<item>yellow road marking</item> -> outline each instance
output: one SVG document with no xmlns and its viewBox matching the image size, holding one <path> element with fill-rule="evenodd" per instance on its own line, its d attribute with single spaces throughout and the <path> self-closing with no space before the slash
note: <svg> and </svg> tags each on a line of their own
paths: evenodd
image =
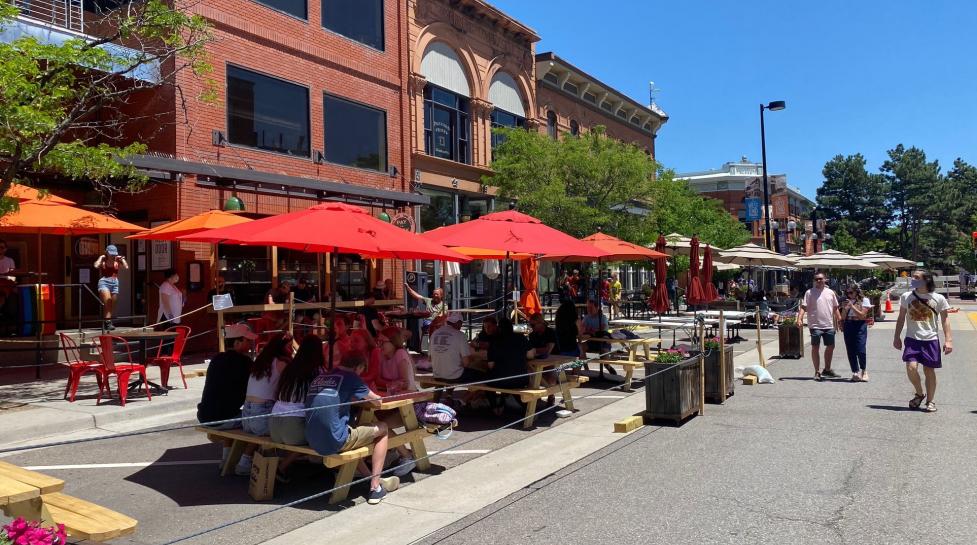
<svg viewBox="0 0 977 545">
<path fill-rule="evenodd" d="M 977 312 L 968 312 L 967 315 L 975 330 L 977 330 Z"/>
</svg>

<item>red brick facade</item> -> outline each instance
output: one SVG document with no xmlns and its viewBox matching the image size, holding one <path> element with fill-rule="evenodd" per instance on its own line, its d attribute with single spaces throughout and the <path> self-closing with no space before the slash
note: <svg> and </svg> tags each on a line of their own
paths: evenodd
<svg viewBox="0 0 977 545">
<path fill-rule="evenodd" d="M 571 133 L 571 122 L 576 121 L 582 133 L 597 125 L 605 126 L 609 137 L 633 144 L 644 150 L 653 157 L 655 156 L 655 137 L 627 121 L 587 103 L 540 80 L 537 88 L 538 116 L 542 121 L 539 130 L 545 134 L 548 129 L 546 123 L 548 112 L 552 111 L 556 114 L 558 134 Z"/>
</svg>

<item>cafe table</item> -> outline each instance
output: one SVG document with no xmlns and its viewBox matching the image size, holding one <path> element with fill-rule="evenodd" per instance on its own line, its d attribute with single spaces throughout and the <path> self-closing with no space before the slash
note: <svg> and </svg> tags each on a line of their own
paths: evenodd
<svg viewBox="0 0 977 545">
<path fill-rule="evenodd" d="M 121 332 L 113 332 L 111 335 L 125 340 L 139 343 L 139 359 L 138 363 L 145 365 L 148 360 L 148 351 L 147 346 L 150 341 L 156 341 L 159 343 L 176 340 L 178 333 L 174 331 L 156 331 L 149 329 L 134 329 Z M 148 385 L 153 389 L 153 394 L 166 394 L 169 390 L 151 381 L 147 381 Z M 142 384 L 142 380 L 137 378 L 129 384 L 128 389 L 131 391 L 137 390 Z"/>
<path fill-rule="evenodd" d="M 359 425 L 367 425 L 378 421 L 377 413 L 396 410 L 400 414 L 404 427 L 407 432 L 420 429 L 421 425 L 417 418 L 413 407 L 414 403 L 430 401 L 433 397 L 432 392 L 412 392 L 391 396 L 385 396 L 379 407 L 373 406 L 366 402 L 359 403 L 361 410 L 359 421 Z M 413 456 L 419 469 L 423 471 L 429 469 L 430 463 L 423 438 L 418 438 L 410 443 Z"/>
</svg>

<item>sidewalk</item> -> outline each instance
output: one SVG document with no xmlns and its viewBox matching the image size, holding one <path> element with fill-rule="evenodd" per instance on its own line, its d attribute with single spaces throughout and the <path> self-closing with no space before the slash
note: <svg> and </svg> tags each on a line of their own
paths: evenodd
<svg viewBox="0 0 977 545">
<path fill-rule="evenodd" d="M 120 406 L 117 395 L 96 405 L 97 386 L 93 375 L 83 376 L 74 404 L 62 399 L 67 379 L 64 369 L 46 367 L 41 379 L 34 379 L 34 368 L 6 372 L 0 390 L 0 448 L 44 442 L 45 438 L 101 429 L 110 431 L 120 427 L 127 429 L 162 425 L 195 418 L 196 406 L 203 388 L 204 377 L 187 378 L 188 389 L 183 389 L 178 370 L 171 369 L 170 386 L 178 386 L 166 395 L 155 395 L 149 401 L 142 390 L 130 392 L 126 406 Z M 184 372 L 207 369 L 200 357 L 194 359 L 200 363 L 184 365 Z M 151 367 L 148 371 L 149 380 L 159 383 L 159 368 Z M 117 388 L 116 377 L 111 377 L 113 392 Z"/>
</svg>

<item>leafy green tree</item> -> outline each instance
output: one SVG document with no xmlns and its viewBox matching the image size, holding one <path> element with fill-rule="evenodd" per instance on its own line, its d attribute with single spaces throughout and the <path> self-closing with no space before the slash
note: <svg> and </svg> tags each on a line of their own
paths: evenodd
<svg viewBox="0 0 977 545">
<path fill-rule="evenodd" d="M 896 148 L 887 151 L 889 159 L 884 162 L 880 170 L 887 180 L 889 189 L 889 202 L 894 214 L 894 218 L 898 226 L 898 237 L 894 244 L 899 254 L 915 261 L 920 258 L 920 235 L 933 210 L 934 197 L 938 192 L 941 180 L 939 161 L 928 162 L 924 151 L 915 147 L 906 148 L 900 143 Z"/>
<path fill-rule="evenodd" d="M 597 126 L 587 133 L 576 137 L 565 136 L 559 139 L 553 139 L 537 132 L 518 129 L 496 129 L 505 139 L 494 152 L 493 165 L 494 175 L 484 177 L 484 183 L 498 186 L 501 198 L 518 200 L 520 210 L 539 218 L 546 224 L 579 238 L 592 234 L 599 229 L 623 239 L 646 243 L 652 238 L 645 216 L 631 212 L 649 201 L 654 192 L 656 163 L 638 147 L 607 137 L 603 127 Z"/>
<path fill-rule="evenodd" d="M 882 239 L 891 220 L 891 214 L 886 205 L 887 185 L 886 180 L 881 174 L 871 174 L 867 171 L 865 158 L 860 154 L 845 156 L 839 154 L 826 163 L 822 171 L 824 180 L 817 191 L 817 203 L 820 217 L 826 220 L 828 229 L 835 238 L 834 246 L 841 250 L 841 245 L 837 239 L 842 232 L 851 238 L 852 244 L 850 248 L 842 250 L 851 253 L 878 249 L 877 240 Z M 851 235 L 855 233 L 859 233 L 857 239 Z"/>
<path fill-rule="evenodd" d="M 687 236 L 697 235 L 701 240 L 717 248 L 730 248 L 747 242 L 751 237 L 745 225 L 724 209 L 721 201 L 701 196 L 692 189 L 686 181 L 674 179 L 672 171 L 664 171 L 659 173 L 651 200 L 653 204 L 649 219 L 656 239 L 658 233 L 670 233 L 674 232 Z"/>
<path fill-rule="evenodd" d="M 0 195 L 4 194 L 12 183 L 29 183 L 41 176 L 90 181 L 109 194 L 120 181 L 132 187 L 142 181 L 134 169 L 121 163 L 118 159 L 148 149 L 141 143 L 128 140 L 123 135 L 128 123 L 149 126 L 175 122 L 172 110 L 138 119 L 122 113 L 127 104 L 141 93 L 154 93 L 169 85 L 175 101 L 184 99 L 181 90 L 175 87 L 177 74 L 188 70 L 203 78 L 209 70 L 203 46 L 211 39 L 208 25 L 202 17 L 190 14 L 179 1 L 147 0 L 139 2 L 123 2 L 120 7 L 99 15 L 98 20 L 87 22 L 89 27 L 104 30 L 94 39 L 74 38 L 58 43 L 40 42 L 31 36 L 0 42 Z M 1 2 L 0 7 L 0 32 L 10 27 L 18 12 L 13 2 Z M 0 201 L 0 215 L 16 209 L 16 202 L 5 198 Z M 212 86 L 205 84 L 202 99 L 213 100 Z M 157 77 L 135 77 L 152 73 Z"/>
</svg>

